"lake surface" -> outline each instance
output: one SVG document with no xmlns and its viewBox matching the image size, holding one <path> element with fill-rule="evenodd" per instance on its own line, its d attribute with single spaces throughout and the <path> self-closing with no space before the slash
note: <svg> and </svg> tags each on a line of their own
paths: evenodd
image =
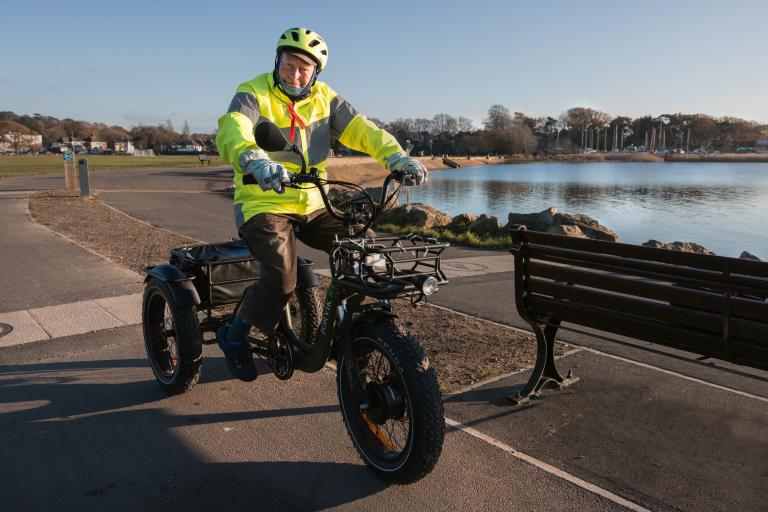
<svg viewBox="0 0 768 512">
<path fill-rule="evenodd" d="M 526 164 L 481 166 L 431 172 L 427 186 L 411 188 L 411 201 L 425 203 L 452 215 L 461 213 L 492 214 L 504 225 L 509 212 L 532 213 L 554 206 L 561 212 L 586 214 L 617 233 L 622 242 L 638 244 L 654 239 L 666 242 L 689 241 L 698 243 L 720 255 L 737 257 L 744 249 L 764 260 L 768 260 L 768 163 L 532 163 Z"/>
</svg>

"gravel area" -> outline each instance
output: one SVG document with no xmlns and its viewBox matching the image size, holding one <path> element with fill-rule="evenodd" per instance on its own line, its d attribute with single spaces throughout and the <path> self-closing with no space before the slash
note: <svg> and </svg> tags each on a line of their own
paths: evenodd
<svg viewBox="0 0 768 512">
<path fill-rule="evenodd" d="M 525 334 L 490 323 L 427 305 L 416 309 L 405 303 L 396 305 L 400 327 L 417 338 L 425 349 L 438 374 L 443 392 L 450 392 L 485 379 L 533 365 L 535 358 L 535 338 L 531 335 Z M 88 249 L 128 269 L 139 272 L 146 266 L 167 261 L 169 249 L 190 244 L 198 241 L 150 225 L 120 212 L 100 202 L 97 198 L 83 199 L 62 193 L 48 193 L 29 198 L 29 208 L 34 219 Z M 451 293 L 450 283 L 439 292 Z"/>
</svg>

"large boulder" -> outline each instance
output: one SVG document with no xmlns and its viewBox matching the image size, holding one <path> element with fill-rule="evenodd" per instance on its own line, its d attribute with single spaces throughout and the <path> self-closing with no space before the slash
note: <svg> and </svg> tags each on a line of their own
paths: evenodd
<svg viewBox="0 0 768 512">
<path fill-rule="evenodd" d="M 550 228 L 547 232 L 553 234 L 575 237 L 580 238 L 588 238 L 578 226 L 572 225 L 557 225 Z"/>
<path fill-rule="evenodd" d="M 500 226 L 496 217 L 483 214 L 475 220 L 468 228 L 469 231 L 477 235 L 497 235 L 500 230 Z"/>
<path fill-rule="evenodd" d="M 715 255 L 715 253 L 698 244 L 691 242 L 683 242 L 677 241 L 670 243 L 666 243 L 651 239 L 641 245 L 648 247 L 696 253 L 702 254 Z"/>
<path fill-rule="evenodd" d="M 344 188 L 331 188 L 328 194 L 329 198 L 333 204 L 337 205 L 345 201 L 358 197 L 362 198 L 364 196 L 355 190 Z M 364 189 L 371 195 L 374 201 L 378 202 L 383 187 L 372 187 Z M 395 207 L 400 204 L 396 196 L 392 201 L 392 206 Z"/>
<path fill-rule="evenodd" d="M 432 207 L 419 203 L 412 203 L 409 210 L 403 205 L 393 209 L 379 217 L 379 223 L 390 223 L 402 226 L 413 226 L 427 228 L 443 227 L 448 225 L 452 220 L 450 216 Z"/>
<path fill-rule="evenodd" d="M 760 258 L 752 254 L 747 251 L 743 251 L 739 257 L 740 259 L 744 259 L 754 261 L 762 261 Z"/>
<path fill-rule="evenodd" d="M 451 221 L 447 226 L 448 229 L 458 233 L 463 232 L 468 230 L 472 223 L 477 220 L 477 215 L 469 213 L 463 213 L 453 217 Z"/>
<path fill-rule="evenodd" d="M 525 225 L 529 229 L 535 231 L 546 231 L 555 224 L 554 218 L 557 213 L 557 208 L 551 207 L 541 212 L 528 214 L 514 213 L 508 213 L 508 221 L 504 229 L 509 229 L 514 225 Z"/>
<path fill-rule="evenodd" d="M 553 220 L 553 225 L 560 225 L 577 226 L 584 234 L 587 238 L 614 242 L 618 242 L 619 238 L 615 232 L 600 224 L 597 220 L 582 214 L 555 213 Z"/>
</svg>

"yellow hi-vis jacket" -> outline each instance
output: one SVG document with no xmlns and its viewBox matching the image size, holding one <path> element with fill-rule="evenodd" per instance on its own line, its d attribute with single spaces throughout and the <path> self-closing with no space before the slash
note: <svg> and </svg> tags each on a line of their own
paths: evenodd
<svg viewBox="0 0 768 512">
<path fill-rule="evenodd" d="M 243 185 L 244 172 L 239 165 L 239 157 L 246 151 L 260 149 L 254 138 L 254 129 L 260 122 L 271 122 L 281 129 L 286 139 L 290 139 L 291 131 L 295 131 L 294 143 L 307 161 L 307 169 L 317 167 L 321 177 L 326 177 L 327 159 L 332 138 L 336 138 L 346 147 L 366 153 L 384 165 L 390 156 L 403 150 L 394 137 L 368 120 L 326 84 L 318 81 L 313 86 L 309 96 L 295 104 L 276 87 L 272 73 L 265 73 L 239 86 L 226 114 L 219 118 L 216 142 L 221 158 L 234 166 L 234 181 L 235 188 L 234 203 L 241 208 L 244 221 L 259 213 L 307 214 L 324 207 L 319 190 L 312 185 L 303 184 L 301 189 L 287 188 L 282 195 L 270 190 L 264 191 L 257 185 Z M 268 152 L 271 159 L 284 165 L 289 172 L 298 173 L 302 167 L 298 155 L 289 151 Z M 291 105 L 296 115 L 291 115 Z"/>
</svg>

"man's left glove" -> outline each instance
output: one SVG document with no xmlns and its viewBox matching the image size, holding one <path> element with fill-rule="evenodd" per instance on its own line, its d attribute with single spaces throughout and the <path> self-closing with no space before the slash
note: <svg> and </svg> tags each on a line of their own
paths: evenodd
<svg viewBox="0 0 768 512">
<path fill-rule="evenodd" d="M 425 184 L 428 180 L 428 173 L 427 169 L 422 162 L 414 158 L 409 157 L 402 153 L 396 153 L 387 160 L 387 169 L 392 172 L 402 172 L 405 176 L 404 185 L 420 185 Z"/>
<path fill-rule="evenodd" d="M 242 154 L 239 159 L 240 166 L 244 173 L 253 175 L 262 190 L 266 191 L 272 190 L 281 195 L 285 190 L 285 185 L 290 183 L 290 173 L 286 170 L 284 166 L 268 158 L 267 154 L 260 150 L 251 150 Z"/>
</svg>

